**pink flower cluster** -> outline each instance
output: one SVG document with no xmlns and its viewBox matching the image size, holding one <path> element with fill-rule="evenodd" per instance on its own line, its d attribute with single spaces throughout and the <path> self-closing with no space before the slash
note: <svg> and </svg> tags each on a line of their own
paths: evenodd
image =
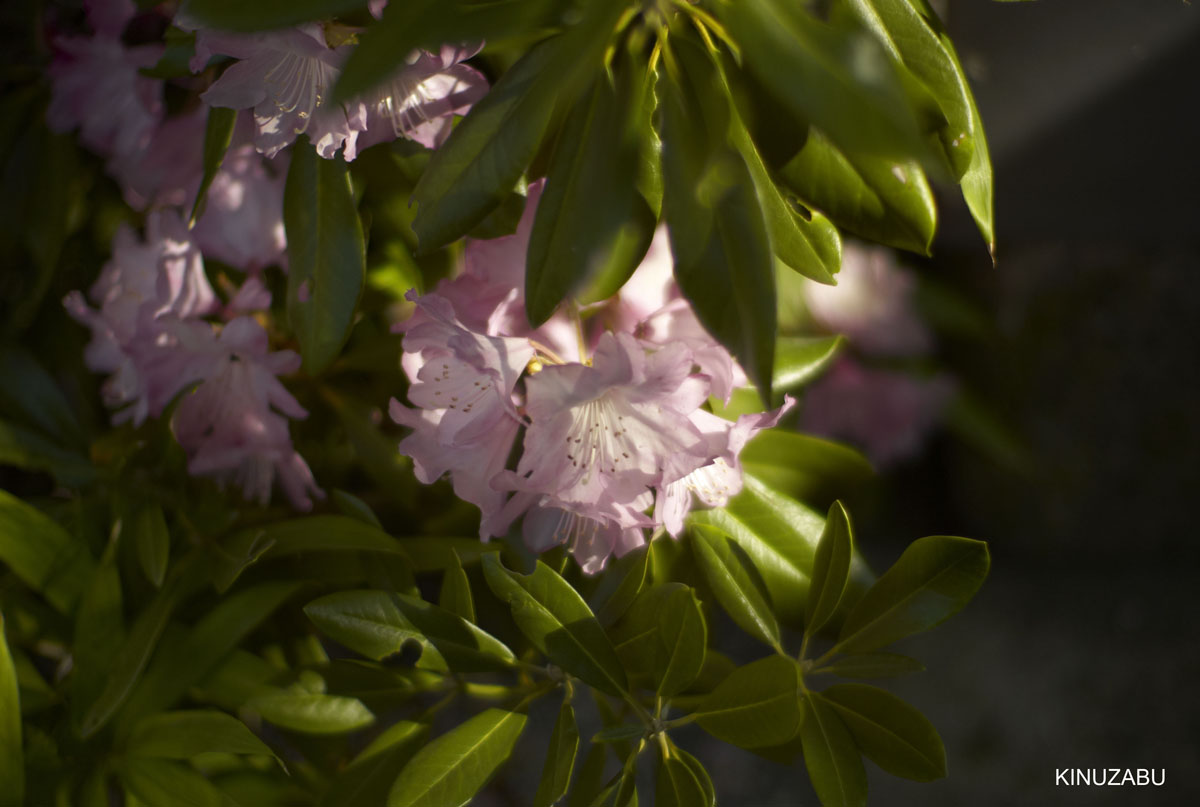
<svg viewBox="0 0 1200 807">
<path fill-rule="evenodd" d="M 180 399 L 170 425 L 187 455 L 189 472 L 239 484 L 245 497 L 266 504 L 276 477 L 295 508 L 310 509 L 312 496 L 322 496 L 306 463 L 292 447 L 287 418 L 305 418 L 306 412 L 276 377 L 299 369 L 300 357 L 291 351 L 270 352 L 266 330 L 252 317 L 236 313 L 238 298 L 248 299 L 255 305 L 269 305 L 269 293 L 252 277 L 223 313 L 206 276 L 200 251 L 178 215 L 170 210 L 149 213 L 144 241 L 125 225 L 115 237 L 113 256 L 90 291 L 91 307 L 81 292 L 72 292 L 63 301 L 69 313 L 93 332 L 84 360 L 93 371 L 111 374 L 101 389 L 106 405 L 117 410 L 113 421 L 139 424 L 149 417 L 159 417 L 173 400 Z M 204 318 L 222 312 L 228 320 L 216 326 Z"/>
<path fill-rule="evenodd" d="M 525 318 L 522 295 L 525 255 L 540 188 L 533 186 L 518 233 L 502 239 L 468 242 L 464 273 L 425 295 L 408 292 L 417 309 L 405 326 L 403 366 L 411 382 L 408 395 L 412 408 L 392 400 L 391 417 L 413 431 L 399 446 L 413 460 L 418 479 L 428 484 L 448 473 L 457 495 L 481 508 L 481 538 L 502 535 L 522 515 L 524 541 L 536 552 L 565 544 L 588 574 L 600 571 L 610 555 L 620 556 L 646 542 L 646 530 L 659 527 L 677 536 L 686 514 L 696 502 L 720 507 L 742 488 L 739 450 L 756 431 L 773 426 L 794 401 L 774 411 L 726 421 L 701 408 L 713 395 L 727 400 L 733 386 L 747 381 L 729 354 L 705 332 L 671 280 L 671 258 L 660 232 L 639 269 L 617 298 L 582 310 L 566 305 L 542 327 L 531 330 Z M 514 470 L 508 462 L 519 436 L 522 448 Z"/>
</svg>

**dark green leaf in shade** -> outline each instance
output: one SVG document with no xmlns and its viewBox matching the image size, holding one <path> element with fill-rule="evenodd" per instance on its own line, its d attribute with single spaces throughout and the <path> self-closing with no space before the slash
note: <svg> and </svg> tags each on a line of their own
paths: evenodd
<svg viewBox="0 0 1200 807">
<path fill-rule="evenodd" d="M 24 803 L 24 757 L 22 749 L 22 721 L 17 676 L 5 636 L 3 614 L 0 612 L 0 804 L 4 807 L 18 807 Z"/>
<path fill-rule="evenodd" d="M 622 768 L 591 803 L 589 807 L 637 807 L 638 799 L 636 784 L 636 769 L 637 753 L 631 753 L 626 760 Z"/>
<path fill-rule="evenodd" d="M 810 674 L 823 673 L 836 675 L 847 678 L 862 679 L 885 678 L 895 677 L 923 671 L 925 667 L 922 663 L 910 657 L 898 654 L 883 652 L 871 652 L 839 656 L 835 662 L 824 665 Z"/>
<path fill-rule="evenodd" d="M 728 3 L 717 7 L 723 21 L 739 44 L 750 69 L 775 97 L 795 114 L 817 126 L 841 146 L 854 151 L 896 158 L 926 157 L 930 151 L 923 140 L 897 72 L 884 49 L 865 31 L 833 27 L 810 14 L 803 5 L 779 0 L 764 0 L 752 3 Z"/>
<path fill-rule="evenodd" d="M 533 803 L 533 807 L 550 807 L 558 802 L 567 792 L 579 745 L 579 733 L 573 708 L 569 700 L 565 698 L 551 734 L 542 775 Z"/>
<path fill-rule="evenodd" d="M 450 554 L 451 561 L 447 566 L 443 574 L 441 591 L 439 597 L 439 604 L 441 608 L 469 622 L 475 622 L 475 609 L 469 581 L 457 552 L 451 549 Z"/>
<path fill-rule="evenodd" d="M 808 435 L 780 430 L 770 430 L 757 436 L 746 445 L 739 457 L 744 470 L 776 489 L 794 498 L 822 507 L 839 496 L 844 496 L 875 474 L 869 461 L 857 451 L 844 445 Z"/>
<path fill-rule="evenodd" d="M 113 658 L 124 642 L 125 634 L 122 591 L 116 556 L 118 541 L 110 542 L 84 590 L 75 617 L 72 675 L 70 681 L 70 703 L 72 722 L 77 726 L 81 724 L 86 708 L 96 700 L 110 676 Z"/>
<path fill-rule="evenodd" d="M 459 807 L 468 803 L 510 755 L 527 721 L 525 714 L 492 708 L 485 711 L 435 739 L 419 751 L 400 772 L 390 792 L 387 803 L 389 807 Z"/>
<path fill-rule="evenodd" d="M 280 727 L 307 734 L 338 734 L 350 732 L 371 724 L 375 720 L 374 716 L 361 701 L 356 698 L 321 693 L 287 690 L 280 690 L 275 692 L 257 696 L 247 702 L 246 707 L 258 713 L 266 720 Z"/>
<path fill-rule="evenodd" d="M 224 807 L 225 801 L 220 791 L 206 778 L 190 766 L 172 760 L 131 757 L 122 761 L 119 770 L 121 780 L 129 791 L 146 807 Z"/>
<path fill-rule="evenodd" d="M 588 287 L 587 302 L 606 299 L 616 293 L 641 261 L 652 238 L 656 218 L 635 189 L 638 155 L 635 96 L 626 85 L 639 86 L 632 65 L 621 62 L 616 87 L 604 75 L 596 79 L 587 95 L 571 109 L 556 145 L 531 232 L 526 262 L 525 297 L 528 321 L 538 327 L 550 317 L 563 299 Z"/>
<path fill-rule="evenodd" d="M 519 181 L 516 188 L 478 224 L 471 229 L 467 236 L 476 239 L 494 239 L 514 234 L 519 226 L 527 204 L 527 188 L 524 182 Z"/>
<path fill-rule="evenodd" d="M 924 173 L 917 163 L 840 150 L 819 131 L 811 128 L 802 148 L 780 171 L 780 179 L 805 205 L 821 211 L 845 230 L 881 243 L 922 254 L 929 254 L 937 220 L 934 197 Z"/>
<path fill-rule="evenodd" d="M 143 572 L 151 583 L 156 587 L 161 587 L 165 576 L 169 559 L 170 537 L 161 505 L 154 502 L 145 502 L 131 513 L 129 526 L 136 546 L 138 559 Z"/>
<path fill-rule="evenodd" d="M 293 147 L 284 196 L 284 218 L 289 266 L 287 302 L 288 321 L 299 342 L 305 369 L 311 376 L 321 372 L 336 358 L 349 335 L 365 276 L 365 246 L 362 225 L 358 215 L 347 166 L 340 154 L 332 159 L 322 159 L 308 142 Z"/>
<path fill-rule="evenodd" d="M 637 549 L 617 560 L 608 571 L 601 582 L 601 594 L 605 584 L 613 580 L 611 591 L 604 599 L 597 612 L 597 617 L 603 625 L 611 625 L 621 617 L 644 589 L 648 581 L 651 554 L 648 546 Z"/>
<path fill-rule="evenodd" d="M 194 225 L 203 212 L 209 187 L 220 169 L 232 138 L 238 110 L 221 107 L 209 107 L 204 139 L 203 154 L 203 173 L 190 214 L 190 224 Z"/>
<path fill-rule="evenodd" d="M 68 400 L 54 379 L 29 352 L 22 348 L 12 345 L 0 347 L 0 376 L 10 382 L 0 386 L 0 412 L 37 428 L 47 437 L 60 446 L 83 450 L 87 445 L 86 434 Z"/>
<path fill-rule="evenodd" d="M 668 226 L 676 280 L 706 329 L 733 353 L 766 402 L 770 400 L 776 332 L 774 264 L 768 231 L 749 169 L 740 154 L 727 143 L 731 102 L 715 81 L 715 69 L 700 48 L 681 38 L 675 56 L 682 69 L 667 78 L 661 100 L 663 135 L 664 214 Z"/>
<path fill-rule="evenodd" d="M 160 713 L 142 720 L 134 729 L 126 745 L 126 752 L 132 756 L 175 759 L 188 759 L 202 753 L 217 752 L 236 754 L 273 756 L 272 750 L 267 746 L 237 718 L 217 710 L 192 710 Z"/>
<path fill-rule="evenodd" d="M 158 79 L 186 79 L 194 75 L 189 63 L 195 54 L 196 31 L 184 31 L 176 26 L 170 26 L 163 35 L 163 46 L 162 54 L 153 66 L 139 69 L 140 75 Z M 142 6 L 148 5 L 142 2 Z"/>
<path fill-rule="evenodd" d="M 607 753 L 606 746 L 592 744 L 580 767 L 579 774 L 575 776 L 566 807 L 589 807 L 600 792 L 603 787 L 603 778 Z"/>
<path fill-rule="evenodd" d="M 407 642 L 418 642 L 423 650 L 417 666 L 424 669 L 444 671 L 449 667 L 464 672 L 503 669 L 511 665 L 515 658 L 506 646 L 479 628 L 456 615 L 413 597 L 380 591 L 344 591 L 324 596 L 306 605 L 304 611 L 324 633 L 353 650 L 375 660 L 380 660 L 399 652 Z"/>
<path fill-rule="evenodd" d="M 256 0 L 252 3 L 241 0 L 186 0 L 182 10 L 195 22 L 204 27 L 235 31 L 267 31 L 294 26 L 308 22 L 329 19 L 345 13 L 364 8 L 367 4 L 366 0 Z"/>
<path fill-rule="evenodd" d="M 792 392 L 806 386 L 822 374 L 832 363 L 843 347 L 844 341 L 842 336 L 822 337 L 781 337 L 777 340 L 775 356 L 773 389 L 777 392 Z"/>
<path fill-rule="evenodd" d="M 674 591 L 666 598 L 658 615 L 658 635 L 664 649 L 664 664 L 659 679 L 657 691 L 659 695 L 669 698 L 687 689 L 699 676 L 705 658 L 707 641 L 707 629 L 701 605 L 692 588 L 682 588 Z"/>
<path fill-rule="evenodd" d="M 915 708 L 885 690 L 865 684 L 836 684 L 820 693 L 839 713 L 863 753 L 889 774 L 917 781 L 931 781 L 947 776 L 945 751 L 941 739 L 933 725 Z"/>
<path fill-rule="evenodd" d="M 121 724 L 130 728 L 143 718 L 169 707 L 214 669 L 249 633 L 300 589 L 302 584 L 288 581 L 262 583 L 226 596 L 203 617 L 181 640 L 173 653 L 159 655 L 147 671 L 122 713 Z"/>
<path fill-rule="evenodd" d="M 655 807 L 715 807 L 715 795 L 712 783 L 705 769 L 695 758 L 678 748 L 668 739 L 660 751 L 656 773 Z"/>
<path fill-rule="evenodd" d="M 741 628 L 775 649 L 780 650 L 780 632 L 760 574 L 745 551 L 731 540 L 729 534 L 718 527 L 706 524 L 696 524 L 692 530 L 692 545 L 697 562 L 722 606 Z"/>
<path fill-rule="evenodd" d="M 572 587 L 548 566 L 538 560 L 534 573 L 521 575 L 504 568 L 495 552 L 484 556 L 482 562 L 486 580 L 493 593 L 511 607 L 515 623 L 537 648 L 556 664 L 599 690 L 618 696 L 626 690 L 627 682 L 621 663 L 611 643 L 586 603 Z"/>
<path fill-rule="evenodd" d="M 910 635 L 932 628 L 959 611 L 974 595 L 986 577 L 990 563 L 987 544 L 982 541 L 950 536 L 929 536 L 913 542 L 890 569 L 881 576 L 851 611 L 842 627 L 836 648 L 846 652 L 864 652 L 879 648 Z"/>
<path fill-rule="evenodd" d="M 799 665 L 787 656 L 773 655 L 738 668 L 723 680 L 701 703 L 695 713 L 697 723 L 715 737 L 731 744 L 746 748 L 770 747 L 784 743 L 796 735 L 801 723 L 801 682 Z"/>
<path fill-rule="evenodd" d="M 622 745 L 641 738 L 647 734 L 647 727 L 642 723 L 626 723 L 604 728 L 591 737 L 591 743 Z"/>
<path fill-rule="evenodd" d="M 406 720 L 401 720 L 388 728 L 372 741 L 333 781 L 323 795 L 320 803 L 321 807 L 350 807 L 354 805 L 384 804 L 396 776 L 396 771 L 402 768 L 426 742 L 429 729 L 427 725 Z"/>
<path fill-rule="evenodd" d="M 822 534 L 817 546 L 808 598 L 805 611 L 805 632 L 811 636 L 820 631 L 829 621 L 836 611 L 849 577 L 850 565 L 853 552 L 853 534 L 849 515 L 840 501 L 830 507 Z"/>
<path fill-rule="evenodd" d="M 360 498 L 343 490 L 335 489 L 330 491 L 330 499 L 342 514 L 360 521 L 370 526 L 382 530 L 382 525 L 374 511 Z"/>
<path fill-rule="evenodd" d="M 804 697 L 805 714 L 800 731 L 806 768 L 817 795 L 824 807 L 865 807 L 867 796 L 867 782 L 865 769 L 854 739 L 839 715 L 838 710 L 818 693 L 808 692 Z"/>
<path fill-rule="evenodd" d="M 82 453 L 62 447 L 32 428 L 0 420 L 0 465 L 8 465 L 29 470 L 44 471 L 52 475 L 60 485 L 74 488 L 87 486 L 95 480 L 100 472 Z"/>
<path fill-rule="evenodd" d="M 15 575 L 40 594 L 62 613 L 70 613 L 87 583 L 94 564 L 85 547 L 58 524 L 35 508 L 6 491 L 0 490 L 0 558 Z"/>
</svg>

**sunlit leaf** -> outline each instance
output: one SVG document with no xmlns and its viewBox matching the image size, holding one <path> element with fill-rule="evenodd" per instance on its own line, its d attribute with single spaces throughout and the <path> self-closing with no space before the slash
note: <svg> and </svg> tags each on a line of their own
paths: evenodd
<svg viewBox="0 0 1200 807">
<path fill-rule="evenodd" d="M 777 340 L 775 356 L 773 389 L 777 392 L 792 392 L 809 384 L 822 374 L 832 363 L 843 347 L 844 340 L 840 335 L 831 337 L 781 337 Z"/>
<path fill-rule="evenodd" d="M 812 636 L 822 629 L 834 615 L 848 581 L 853 548 L 853 535 L 849 515 L 841 502 L 835 502 L 830 508 L 821 537 L 817 545 L 810 588 L 805 611 L 805 632 Z"/>
<path fill-rule="evenodd" d="M 838 712 L 820 693 L 808 692 L 804 697 L 805 714 L 800 732 L 805 764 L 815 791 L 824 807 L 865 807 L 867 798 L 867 782 L 865 769 L 853 737 L 840 717 Z"/>
<path fill-rule="evenodd" d="M 772 611 L 759 573 L 748 556 L 723 530 L 708 524 L 696 524 L 692 530 L 692 546 L 698 563 L 721 605 L 741 628 L 773 648 L 780 649 L 779 626 Z"/>
<path fill-rule="evenodd" d="M 5 636 L 3 614 L 0 614 L 0 805 L 7 807 L 18 807 L 24 803 L 24 758 L 22 748 L 22 721 L 17 676 Z"/>
<path fill-rule="evenodd" d="M 801 722 L 801 683 L 798 663 L 786 656 L 773 655 L 738 668 L 722 681 L 701 703 L 695 713 L 697 723 L 712 735 L 726 742 L 745 748 L 770 747 L 786 742 L 795 736 Z"/>
<path fill-rule="evenodd" d="M 739 457 L 745 471 L 785 494 L 816 506 L 825 506 L 835 498 L 846 495 L 875 474 L 869 461 L 857 451 L 841 444 L 808 435 L 777 429 L 761 433 L 746 445 Z"/>
<path fill-rule="evenodd" d="M 712 783 L 706 771 L 695 758 L 675 746 L 668 739 L 665 749 L 660 749 L 656 774 L 655 807 L 715 807 L 715 795 Z"/>
<path fill-rule="evenodd" d="M 258 713 L 266 720 L 280 727 L 307 734 L 339 734 L 353 731 L 371 724 L 375 718 L 362 702 L 355 698 L 327 694 L 290 691 L 281 691 L 273 693 L 260 695 L 247 702 L 246 707 Z"/>
<path fill-rule="evenodd" d="M 893 775 L 917 781 L 930 781 L 947 776 L 945 750 L 936 729 L 918 710 L 885 690 L 863 684 L 836 684 L 820 693 L 839 713 L 864 755 Z"/>
</svg>

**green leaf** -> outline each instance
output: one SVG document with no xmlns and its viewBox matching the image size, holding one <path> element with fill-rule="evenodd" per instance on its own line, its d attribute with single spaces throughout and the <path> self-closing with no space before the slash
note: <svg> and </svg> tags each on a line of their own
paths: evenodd
<svg viewBox="0 0 1200 807">
<path fill-rule="evenodd" d="M 161 505 L 153 502 L 146 502 L 132 512 L 130 528 L 136 546 L 139 563 L 148 580 L 157 588 L 161 586 L 165 577 L 169 559 L 170 537 Z"/>
<path fill-rule="evenodd" d="M 208 112 L 203 147 L 203 173 L 190 214 L 189 226 L 193 226 L 203 212 L 209 187 L 222 165 L 226 153 L 231 142 L 237 117 L 237 110 L 221 107 L 210 107 Z"/>
<path fill-rule="evenodd" d="M 713 785 L 704 768 L 696 759 L 667 740 L 666 748 L 661 748 L 656 772 L 655 807 L 715 807 L 715 795 Z"/>
<path fill-rule="evenodd" d="M 694 525 L 707 524 L 722 530 L 745 551 L 763 578 L 775 614 L 783 620 L 799 624 L 802 620 L 816 545 L 823 527 L 823 518 L 815 511 L 766 486 L 750 475 L 745 475 L 743 492 L 729 502 L 726 508 L 691 512 L 688 522 Z"/>
<path fill-rule="evenodd" d="M 248 701 L 246 707 L 257 712 L 266 720 L 283 728 L 303 733 L 320 735 L 347 733 L 369 725 L 375 720 L 374 716 L 361 701 L 356 698 L 325 694 L 285 690 L 260 695 Z"/>
<path fill-rule="evenodd" d="M 646 736 L 648 728 L 642 723 L 626 723 L 604 728 L 591 737 L 591 743 L 621 745 Z"/>
<path fill-rule="evenodd" d="M 865 807 L 867 795 L 866 772 L 854 740 L 835 708 L 818 693 L 809 692 L 804 695 L 805 715 L 800 731 L 806 768 L 817 795 L 824 807 Z"/>
<path fill-rule="evenodd" d="M 0 410 L 38 429 L 60 446 L 84 450 L 87 445 L 87 436 L 66 397 L 54 379 L 27 350 L 16 346 L 0 346 L 0 376 L 10 382 L 0 386 Z"/>
<path fill-rule="evenodd" d="M 4 631 L 4 617 L 0 612 L 0 804 L 4 807 L 18 807 L 24 803 L 24 758 L 22 748 L 22 723 L 17 676 Z"/>
<path fill-rule="evenodd" d="M 442 580 L 442 586 L 439 598 L 439 604 L 441 608 L 469 622 L 475 622 L 475 610 L 469 580 L 457 553 L 451 548 L 451 563 L 446 567 Z"/>
<path fill-rule="evenodd" d="M 486 581 L 496 596 L 509 605 L 517 625 L 538 650 L 559 666 L 596 688 L 619 697 L 628 687 L 620 660 L 604 631 L 579 593 L 549 567 L 538 560 L 533 574 L 521 575 L 504 568 L 497 553 L 488 553 L 482 561 Z"/>
<path fill-rule="evenodd" d="M 590 285 L 590 298 L 600 300 L 611 296 L 625 283 L 643 257 L 653 235 L 655 217 L 635 189 L 638 154 L 635 95 L 622 85 L 630 83 L 632 70 L 625 63 L 614 87 L 603 75 L 594 82 L 589 94 L 573 107 L 558 138 L 532 228 L 526 260 L 525 296 L 528 321 L 536 327 L 548 320 L 563 299 Z"/>
<path fill-rule="evenodd" d="M 820 693 L 837 709 L 863 753 L 889 774 L 917 781 L 931 781 L 947 776 L 945 751 L 942 741 L 933 725 L 915 708 L 885 690 L 864 684 L 836 684 Z"/>
<path fill-rule="evenodd" d="M 657 688 L 658 695 L 669 698 L 687 689 L 700 674 L 706 653 L 707 631 L 702 609 L 693 589 L 683 588 L 672 592 L 665 600 L 658 616 L 658 635 L 664 647 L 664 663 Z"/>
<path fill-rule="evenodd" d="M 617 560 L 604 576 L 601 586 L 610 581 L 616 582 L 610 594 L 605 598 L 597 613 L 597 617 L 603 625 L 611 625 L 621 617 L 644 589 L 647 581 L 650 564 L 650 550 L 648 546 L 639 548 Z"/>
<path fill-rule="evenodd" d="M 369 805 L 385 803 L 398 769 L 402 768 L 423 745 L 427 739 L 429 726 L 406 720 L 401 720 L 384 731 L 337 776 L 323 795 L 320 803 L 322 807 L 348 807 L 352 805 Z"/>
<path fill-rule="evenodd" d="M 757 748 L 775 746 L 786 742 L 796 735 L 801 723 L 801 678 L 798 664 L 787 656 L 773 655 L 738 668 L 723 680 L 701 703 L 695 713 L 697 723 L 712 735 L 728 743 L 745 748 Z"/>
<path fill-rule="evenodd" d="M 853 532 L 848 514 L 841 502 L 835 502 L 830 508 L 821 537 L 817 546 L 810 587 L 805 610 L 805 631 L 810 636 L 815 635 L 828 623 L 836 611 L 849 577 L 850 565 L 853 553 Z"/>
<path fill-rule="evenodd" d="M 273 752 L 238 719 L 222 712 L 213 710 L 196 710 L 160 713 L 144 719 L 135 727 L 126 747 L 126 753 L 136 757 L 178 759 L 188 759 L 202 753 L 213 752 L 252 755 L 274 756 Z"/>
<path fill-rule="evenodd" d="M 220 791 L 206 778 L 191 767 L 169 760 L 133 757 L 123 760 L 119 770 L 122 781 L 131 793 L 146 807 L 224 807 L 225 801 Z"/>
<path fill-rule="evenodd" d="M 599 795 L 590 803 L 592 807 L 637 807 L 638 799 L 636 784 L 636 769 L 637 753 L 631 753 L 626 760 L 622 768 Z"/>
<path fill-rule="evenodd" d="M 738 41 L 751 72 L 793 113 L 817 126 L 845 148 L 882 156 L 907 158 L 928 153 L 898 76 L 887 54 L 872 37 L 864 32 L 834 28 L 808 13 L 803 6 L 781 0 L 764 0 L 760 2 L 723 4 L 716 8 L 733 37 Z"/>
<path fill-rule="evenodd" d="M 675 266 L 675 276 L 685 297 L 691 302 L 701 323 L 719 342 L 731 350 L 766 402 L 770 400 L 776 332 L 776 309 L 773 261 L 768 231 L 750 173 L 743 158 L 726 142 L 731 102 L 716 84 L 713 65 L 686 40 L 681 40 L 677 55 L 687 74 L 669 76 L 662 100 L 663 139 L 664 209 Z"/>
<path fill-rule="evenodd" d="M 267 31 L 289 27 L 312 21 L 328 19 L 366 7 L 366 0 L 256 0 L 252 3 L 241 0 L 186 0 L 183 10 L 202 27 L 244 32 Z"/>
<path fill-rule="evenodd" d="M 781 337 L 777 340 L 775 356 L 773 389 L 777 392 L 791 392 L 808 385 L 823 373 L 828 368 L 844 346 L 843 336 L 821 337 Z"/>
<path fill-rule="evenodd" d="M 6 491 L 0 490 L 0 559 L 24 582 L 42 595 L 61 613 L 68 614 L 84 589 L 93 567 L 93 561 L 86 548 L 46 515 Z"/>
<path fill-rule="evenodd" d="M 370 526 L 382 530 L 382 525 L 374 511 L 360 498 L 343 490 L 334 489 L 329 492 L 331 500 L 342 514 L 360 521 Z"/>
<path fill-rule="evenodd" d="M 924 671 L 925 667 L 922 663 L 910 657 L 898 654 L 882 652 L 865 653 L 842 656 L 835 661 L 821 667 L 809 674 L 833 674 L 848 678 L 865 679 L 894 677 Z"/>
<path fill-rule="evenodd" d="M 860 236 L 888 245 L 922 254 L 929 254 L 937 223 L 936 206 L 932 191 L 918 163 L 839 150 L 823 133 L 810 128 L 808 136 L 799 152 L 780 169 L 780 179 L 806 205 L 822 211 L 841 227 Z"/>
<path fill-rule="evenodd" d="M 459 807 L 466 804 L 482 788 L 511 753 L 528 719 L 525 714 L 497 709 L 488 709 L 427 744 L 399 773 L 388 798 L 388 807 Z"/>
<path fill-rule="evenodd" d="M 573 708 L 569 700 L 564 698 L 559 714 L 551 734 L 542 775 L 533 803 L 533 807 L 550 807 L 559 801 L 567 792 L 579 746 L 579 733 Z"/>
<path fill-rule="evenodd" d="M 769 430 L 758 435 L 745 446 L 739 457 L 745 471 L 761 480 L 771 487 L 797 499 L 823 506 L 838 496 L 844 496 L 875 474 L 868 460 L 855 450 L 844 445 L 808 435 L 780 430 Z"/>
<path fill-rule="evenodd" d="M 110 676 L 113 658 L 124 642 L 125 636 L 122 589 L 116 558 L 118 541 L 111 540 L 84 591 L 75 614 L 72 675 L 70 681 L 70 704 L 72 723 L 77 726 L 81 723 L 86 709 L 96 700 Z"/>
<path fill-rule="evenodd" d="M 98 471 L 82 453 L 63 448 L 35 430 L 0 420 L 0 463 L 26 469 L 45 471 L 53 475 L 56 481 L 63 486 L 76 488 L 86 486 L 95 481 Z"/>
<path fill-rule="evenodd" d="M 284 217 L 289 265 L 287 303 L 288 322 L 299 343 L 305 369 L 311 376 L 321 372 L 335 359 L 348 337 L 365 278 L 365 247 L 363 229 L 356 208 L 347 165 L 340 154 L 333 159 L 321 159 L 311 144 L 294 146 L 285 188 Z"/>
<path fill-rule="evenodd" d="M 592 745 L 582 763 L 579 773 L 575 778 L 567 803 L 567 807 L 588 807 L 601 791 L 607 754 L 606 747 L 602 745 Z"/>
<path fill-rule="evenodd" d="M 692 544 L 697 562 L 724 609 L 741 628 L 778 651 L 781 651 L 779 626 L 772 611 L 760 575 L 744 550 L 731 540 L 729 534 L 717 527 L 706 524 L 696 524 L 692 531 Z"/>
<path fill-rule="evenodd" d="M 890 569 L 881 576 L 851 611 L 843 625 L 836 647 L 844 652 L 862 652 L 876 649 L 913 634 L 932 628 L 959 611 L 976 593 L 987 575 L 990 564 L 987 543 L 980 541 L 950 536 L 929 536 L 913 542 Z"/>
</svg>

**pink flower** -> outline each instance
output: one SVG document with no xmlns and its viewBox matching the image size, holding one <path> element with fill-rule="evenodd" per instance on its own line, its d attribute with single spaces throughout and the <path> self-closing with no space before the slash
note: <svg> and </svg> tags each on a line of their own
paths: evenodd
<svg viewBox="0 0 1200 807">
<path fill-rule="evenodd" d="M 466 115 L 472 105 L 483 97 L 488 89 L 486 78 L 476 69 L 460 63 L 475 54 L 480 49 L 443 46 L 437 54 L 421 50 L 413 52 L 402 69 L 372 96 L 368 106 L 367 130 L 359 144 L 360 149 L 398 136 L 413 140 L 428 148 L 437 148 L 449 136 L 453 115 Z"/>
<path fill-rule="evenodd" d="M 123 188 L 126 203 L 138 210 L 156 206 L 185 207 L 191 204 L 203 173 L 202 158 L 203 143 L 206 120 L 203 108 L 198 108 L 190 112 L 167 119 L 153 129 L 144 149 L 115 155 L 107 162 L 106 169 Z"/>
<path fill-rule="evenodd" d="M 161 55 L 162 47 L 155 45 L 126 48 L 116 35 L 102 33 L 91 37 L 60 37 L 54 41 L 55 55 L 48 69 L 52 88 L 51 100 L 46 113 L 47 124 L 53 131 L 66 132 L 78 127 L 81 131 L 81 140 L 86 147 L 104 157 L 132 154 L 146 147 L 163 112 L 161 98 L 161 82 L 140 75 L 137 70 L 155 65 Z"/>
<path fill-rule="evenodd" d="M 846 440 L 863 449 L 876 465 L 883 466 L 915 454 L 928 433 L 933 428 L 953 393 L 953 383 L 944 376 L 923 379 L 897 372 L 864 368 L 847 357 L 838 361 L 806 394 L 802 416 L 802 428 L 815 434 Z"/>
<path fill-rule="evenodd" d="M 811 282 L 804 283 L 804 298 L 810 312 L 817 322 L 831 331 L 844 334 L 862 351 L 875 355 L 922 355 L 932 348 L 932 336 L 914 309 L 912 299 L 916 285 L 913 275 L 897 266 L 893 252 L 883 247 L 866 247 L 847 242 L 844 249 L 842 268 L 837 277 L 837 286 L 832 286 Z"/>
<path fill-rule="evenodd" d="M 252 272 L 282 261 L 286 247 L 285 231 L 282 217 L 286 164 L 280 156 L 269 167 L 250 144 L 231 146 L 207 193 L 205 207 L 193 231 L 193 236 L 206 255 L 244 271 Z"/>
<path fill-rule="evenodd" d="M 213 53 L 238 58 L 201 97 L 208 105 L 238 109 L 253 108 L 256 127 L 255 147 L 269 158 L 294 141 L 299 134 L 306 134 L 322 157 L 331 158 L 343 147 L 346 161 L 356 157 L 358 134 L 366 128 L 366 106 L 360 102 L 347 105 L 329 103 L 329 96 L 348 48 L 330 49 L 319 25 L 307 25 L 299 28 L 253 35 L 231 34 L 206 30 L 198 31 L 192 69 L 201 70 Z"/>
<path fill-rule="evenodd" d="M 567 546 L 585 574 L 593 575 L 602 571 L 610 555 L 622 556 L 645 544 L 645 527 L 651 525 L 651 521 L 640 512 L 650 506 L 649 495 L 633 506 L 623 506 L 616 518 L 597 518 L 579 514 L 571 510 L 551 505 L 539 505 L 526 514 L 523 524 L 523 535 L 526 545 L 533 551 L 541 553 L 559 545 Z"/>
<path fill-rule="evenodd" d="M 323 496 L 303 458 L 292 448 L 287 418 L 305 418 L 307 413 L 275 377 L 299 369 L 300 357 L 292 351 L 268 352 L 267 333 L 250 317 L 239 317 L 226 324 L 212 345 L 202 384 L 181 401 L 172 420 L 172 429 L 187 454 L 189 473 L 216 477 L 221 483 L 230 480 L 241 487 L 244 498 L 266 505 L 276 476 L 294 508 L 311 510 L 311 496 Z"/>
</svg>

